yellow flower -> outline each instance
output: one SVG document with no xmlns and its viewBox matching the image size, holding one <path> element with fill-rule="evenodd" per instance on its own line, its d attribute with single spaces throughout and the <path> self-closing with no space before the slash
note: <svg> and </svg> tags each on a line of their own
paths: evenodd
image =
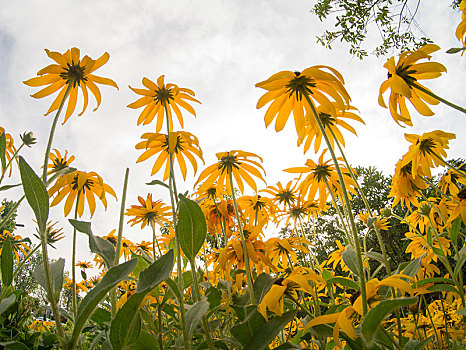
<svg viewBox="0 0 466 350">
<path fill-rule="evenodd" d="M 351 106 L 346 106 L 345 109 L 340 109 L 336 103 L 334 103 L 336 113 L 333 115 L 328 111 L 324 105 L 319 106 L 316 110 L 320 120 L 326 130 L 330 130 L 330 132 L 327 131 L 327 135 L 332 146 L 334 148 L 334 134 L 337 141 L 344 146 L 345 142 L 340 130 L 339 127 L 343 128 L 357 135 L 356 130 L 343 119 L 344 118 L 354 120 L 365 124 L 363 120 L 356 114 L 349 110 L 356 110 L 356 108 Z M 304 153 L 306 153 L 314 140 L 314 150 L 317 154 L 320 148 L 323 136 L 315 118 L 308 118 L 305 123 L 302 137 L 298 138 L 298 148 L 304 141 Z"/>
<path fill-rule="evenodd" d="M 338 249 L 330 254 L 328 259 L 325 264 L 326 265 L 331 265 L 334 271 L 337 267 L 339 263 L 340 264 L 342 269 L 345 273 L 349 271 L 349 269 L 346 265 L 342 259 L 342 255 L 345 250 L 346 250 L 346 246 L 345 248 L 338 239 L 336 242 Z"/>
<path fill-rule="evenodd" d="M 93 268 L 93 266 L 91 262 L 83 261 L 78 261 L 75 266 L 80 268 L 83 269 Z"/>
<path fill-rule="evenodd" d="M 259 100 L 257 104 L 258 109 L 273 101 L 268 108 L 264 119 L 267 128 L 276 117 L 275 128 L 277 132 L 282 130 L 287 122 L 291 113 L 293 113 L 296 130 L 299 137 L 303 136 L 303 132 L 306 118 L 308 114 L 312 114 L 311 108 L 303 97 L 304 93 L 319 105 L 323 105 L 328 110 L 330 114 L 336 117 L 335 102 L 338 107 L 343 110 L 348 103 L 349 105 L 350 98 L 344 86 L 344 80 L 340 73 L 333 68 L 321 65 L 317 65 L 306 69 L 301 72 L 282 71 L 273 75 L 264 81 L 255 85 L 268 91 Z M 329 69 L 330 73 L 325 71 Z"/>
<path fill-rule="evenodd" d="M 322 211 L 327 208 L 326 204 L 323 208 L 320 208 L 319 203 L 313 200 L 311 201 L 305 201 L 299 196 L 298 200 L 287 209 L 278 213 L 277 214 L 277 221 L 280 221 L 286 218 L 285 225 L 288 225 L 292 219 L 296 223 L 312 215 L 315 217 Z"/>
<path fill-rule="evenodd" d="M 295 250 L 304 253 L 309 253 L 309 249 L 305 245 L 312 245 L 307 239 L 299 237 L 279 238 L 273 237 L 275 238 L 271 238 L 265 242 L 270 259 L 275 266 L 280 267 L 280 263 L 283 268 L 291 267 L 291 263 L 296 263 L 297 259 L 297 255 Z"/>
<path fill-rule="evenodd" d="M 24 239 L 19 235 L 14 235 L 6 230 L 0 230 L 0 254 L 3 248 L 3 243 L 8 236 L 10 240 L 11 247 L 15 256 L 16 263 L 19 263 L 21 256 L 26 256 L 30 250 L 30 248 L 27 243 L 31 244 L 29 238 Z"/>
<path fill-rule="evenodd" d="M 223 224 L 227 235 L 231 234 L 231 229 L 234 225 L 235 212 L 232 200 L 224 201 L 226 200 L 222 200 L 218 203 L 210 205 L 203 210 L 207 223 L 207 228 L 208 232 L 212 234 L 216 234 L 222 231 Z"/>
<path fill-rule="evenodd" d="M 173 154 L 174 162 L 176 159 L 182 173 L 183 179 L 186 179 L 187 170 L 185 158 L 187 158 L 193 167 L 194 173 L 197 173 L 197 163 L 194 154 L 204 162 L 202 152 L 197 137 L 188 132 L 180 131 L 176 132 L 170 132 L 169 136 L 159 133 L 146 133 L 142 135 L 142 139 L 146 139 L 136 145 L 136 149 L 145 149 L 145 152 L 138 158 L 137 163 L 146 160 L 150 157 L 159 154 L 153 166 L 151 175 L 153 175 L 159 171 L 165 165 L 163 180 L 168 179 L 170 170 L 170 154 Z"/>
<path fill-rule="evenodd" d="M 130 87 L 135 93 L 144 96 L 127 106 L 130 108 L 136 109 L 145 106 L 145 108 L 139 116 L 137 123 L 139 126 L 142 122 L 144 125 L 149 124 L 157 114 L 156 128 L 156 132 L 160 131 L 164 122 L 165 112 L 165 106 L 168 112 L 169 129 L 173 130 L 172 110 L 176 115 L 183 129 L 183 118 L 179 106 L 183 108 L 196 117 L 194 109 L 186 100 L 199 103 L 201 103 L 194 98 L 195 94 L 192 90 L 185 88 L 180 88 L 176 85 L 171 83 L 165 84 L 163 74 L 157 80 L 157 84 L 144 77 L 142 82 L 146 89 L 139 89 Z"/>
<path fill-rule="evenodd" d="M 405 98 L 408 99 L 418 112 L 424 116 L 432 116 L 434 114 L 427 104 L 435 105 L 439 103 L 437 99 L 420 90 L 419 87 L 429 91 L 417 81 L 427 79 L 433 79 L 441 76 L 441 72 L 446 72 L 446 68 L 442 64 L 435 62 L 431 62 L 415 63 L 422 59 L 430 59 L 430 53 L 437 51 L 441 48 L 434 44 L 428 44 L 415 51 L 406 51 L 401 54 L 396 65 L 394 57 L 392 57 L 385 63 L 384 67 L 388 69 L 388 79 L 381 84 L 378 101 L 382 107 L 387 108 L 383 96 L 387 89 L 391 89 L 389 100 L 389 109 L 393 119 L 401 126 L 400 122 L 410 126 L 413 126 L 410 114 L 406 106 Z"/>
<path fill-rule="evenodd" d="M 415 134 L 405 134 L 406 140 L 412 144 L 409 148 L 408 152 L 403 156 L 400 164 L 401 168 L 411 163 L 411 173 L 414 179 L 416 178 L 418 168 L 422 169 L 422 174 L 425 176 L 432 177 L 430 170 L 433 167 L 446 164 L 443 158 L 447 156 L 445 149 L 449 149 L 449 140 L 456 138 L 456 134 L 444 132 L 440 130 L 425 133 L 420 136 Z"/>
<path fill-rule="evenodd" d="M 454 221 L 457 217 L 460 217 L 464 224 L 466 225 L 466 189 L 462 189 L 457 195 L 457 196 L 453 198 L 457 201 L 451 211 L 449 221 L 450 222 Z"/>
<path fill-rule="evenodd" d="M 94 196 L 100 199 L 106 210 L 107 206 L 106 194 L 109 194 L 116 198 L 116 194 L 110 186 L 104 183 L 102 178 L 95 172 L 86 173 L 77 170 L 70 173 L 59 177 L 53 186 L 48 191 L 50 197 L 54 197 L 51 206 L 54 206 L 61 202 L 67 196 L 64 207 L 64 215 L 67 216 L 70 212 L 77 197 L 78 197 L 78 202 L 77 204 L 79 217 L 83 216 L 85 199 L 89 206 L 91 217 L 94 214 L 96 205 Z"/>
<path fill-rule="evenodd" d="M 466 0 L 462 0 L 460 4 L 460 11 L 462 11 L 462 19 L 456 30 L 456 36 L 461 43 L 462 43 L 463 47 L 466 47 Z"/>
<path fill-rule="evenodd" d="M 285 187 L 279 182 L 274 186 L 269 186 L 265 189 L 264 189 L 259 192 L 265 192 L 273 196 L 272 200 L 275 204 L 280 205 L 284 204 L 284 208 L 291 206 L 295 202 L 297 198 L 297 193 L 296 189 L 297 183 L 293 185 L 293 181 L 289 181 Z"/>
<path fill-rule="evenodd" d="M 257 158 L 262 162 L 262 158 L 253 153 L 236 150 L 225 152 L 220 152 L 216 154 L 218 162 L 206 168 L 200 175 L 194 186 L 205 180 L 204 185 L 209 186 L 217 182 L 216 187 L 221 189 L 226 188 L 229 194 L 231 190 L 229 175 L 230 172 L 242 194 L 244 191 L 244 181 L 255 191 L 257 191 L 257 186 L 251 175 L 256 177 L 265 182 L 265 181 L 261 173 L 262 170 L 265 176 L 265 171 L 257 161 L 248 159 L 252 157 Z"/>
<path fill-rule="evenodd" d="M 141 205 L 132 205 L 130 209 L 127 209 L 125 215 L 132 216 L 135 217 L 128 221 L 133 226 L 141 222 L 141 229 L 148 225 L 152 227 L 156 224 L 159 224 L 160 226 L 164 226 L 164 224 L 170 224 L 168 217 L 172 216 L 171 211 L 171 207 L 164 204 L 161 200 L 153 201 L 152 198 L 152 194 L 148 193 L 146 200 L 142 197 L 138 196 L 138 200 Z"/>
<path fill-rule="evenodd" d="M 40 76 L 24 81 L 24 84 L 34 87 L 49 85 L 31 96 L 35 98 L 41 98 L 52 94 L 59 90 L 60 92 L 45 115 L 46 115 L 58 109 L 69 87 L 69 93 L 66 97 L 68 101 L 65 117 L 63 124 L 65 123 L 75 110 L 79 88 L 81 88 L 84 100 L 83 108 L 79 116 L 85 112 L 88 104 L 88 88 L 95 98 L 97 105 L 94 111 L 98 108 L 101 102 L 101 95 L 99 90 L 95 83 L 109 85 L 118 88 L 117 84 L 113 80 L 93 75 L 92 73 L 107 62 L 110 55 L 106 52 L 96 60 L 92 59 L 87 55 L 80 59 L 80 50 L 74 47 L 68 50 L 63 54 L 45 49 L 47 55 L 57 63 L 52 64 L 42 69 L 37 73 Z"/>
<path fill-rule="evenodd" d="M 378 227 L 379 230 L 387 230 L 391 227 L 387 219 L 385 218 L 381 218 L 381 217 L 377 215 L 374 217 L 370 217 L 369 212 L 365 211 L 363 211 L 358 215 L 359 219 L 363 222 L 371 229 L 374 224 Z M 375 222 L 371 224 L 370 228 L 369 225 L 369 219 L 375 219 Z"/>
<path fill-rule="evenodd" d="M 315 199 L 319 200 L 319 208 L 322 209 L 325 207 L 330 191 L 335 194 L 341 193 L 342 189 L 338 175 L 331 159 L 324 162 L 324 156 L 327 150 L 326 148 L 319 157 L 318 163 L 315 163 L 312 159 L 308 159 L 303 167 L 296 167 L 283 170 L 286 172 L 301 174 L 308 174 L 300 183 L 299 187 L 301 195 L 311 201 Z M 348 174 L 349 171 L 342 165 L 340 165 L 345 183 L 349 192 L 355 193 L 354 188 L 355 184 L 351 177 Z"/>
<path fill-rule="evenodd" d="M 405 252 L 411 254 L 411 259 L 413 260 L 423 256 L 422 261 L 425 263 L 429 263 L 432 261 L 437 262 L 438 257 L 435 253 L 432 248 L 442 249 L 443 253 L 447 256 L 451 254 L 449 249 L 450 245 L 450 239 L 443 237 L 438 237 L 438 240 L 435 234 L 429 245 L 429 239 L 426 235 L 422 236 L 412 232 L 408 232 L 404 235 L 411 240 Z"/>
<path fill-rule="evenodd" d="M 259 195 L 255 195 L 253 196 L 243 196 L 238 199 L 238 204 L 241 206 L 243 215 L 250 223 L 255 223 L 264 220 L 268 221 L 269 218 L 274 216 L 277 210 L 277 209 L 272 200 L 272 199 Z"/>
<path fill-rule="evenodd" d="M 52 163 L 53 164 L 48 164 L 49 171 L 49 175 L 50 174 L 57 172 L 66 168 L 74 161 L 75 157 L 74 155 L 73 155 L 68 158 L 68 151 L 65 150 L 65 154 L 62 156 L 60 152 L 56 149 L 54 149 L 49 155 L 49 159 Z"/>
<path fill-rule="evenodd" d="M 414 178 L 411 173 L 412 169 L 411 163 L 406 164 L 405 166 L 401 166 L 402 160 L 399 160 L 396 165 L 395 172 L 392 178 L 392 183 L 390 192 L 388 198 L 394 197 L 395 198 L 392 204 L 393 207 L 400 203 L 409 208 L 413 205 L 419 206 L 419 202 L 416 196 L 421 196 L 420 191 L 428 187 L 426 183 L 418 176 Z M 417 174 L 422 173 L 422 169 L 418 168 L 417 170 Z"/>
<path fill-rule="evenodd" d="M 318 283 L 325 283 L 324 279 L 315 273 L 312 269 L 302 267 L 298 267 L 286 278 L 278 278 L 274 283 L 258 306 L 258 310 L 267 320 L 267 309 L 280 316 L 283 314 L 284 294 L 289 295 L 295 299 L 297 299 L 297 292 L 298 290 L 306 292 L 310 294 L 314 294 L 314 290 L 308 282 L 311 281 Z"/>
<path fill-rule="evenodd" d="M 466 187 L 466 177 L 460 176 L 457 171 L 450 169 L 441 177 L 438 184 L 442 192 L 446 194 L 450 194 L 453 196 L 457 196 L 460 190 L 460 184 Z M 465 172 L 466 170 L 466 163 L 462 163 L 462 164 L 458 166 L 458 170 Z"/>
</svg>

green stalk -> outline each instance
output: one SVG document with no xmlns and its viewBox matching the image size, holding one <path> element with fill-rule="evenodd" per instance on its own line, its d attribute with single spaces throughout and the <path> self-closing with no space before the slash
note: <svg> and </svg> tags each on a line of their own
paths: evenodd
<svg viewBox="0 0 466 350">
<path fill-rule="evenodd" d="M 432 97 L 445 104 L 461 112 L 466 113 L 466 109 L 450 102 L 437 95 L 431 91 L 418 84 L 415 82 L 411 82 L 410 85 L 415 88 L 423 92 Z"/>
<path fill-rule="evenodd" d="M 117 239 L 115 256 L 114 263 L 115 266 L 119 264 L 120 255 L 121 249 L 121 244 L 123 231 L 124 213 L 126 198 L 127 189 L 129 174 L 129 168 L 126 168 L 123 187 L 122 193 L 122 197 L 119 216 L 119 222 Z M 111 310 L 112 312 L 112 317 L 115 317 L 117 310 L 117 298 L 116 294 L 117 286 L 110 291 Z"/>
<path fill-rule="evenodd" d="M 456 172 L 463 177 L 466 177 L 466 172 L 463 171 L 458 169 L 454 166 L 448 162 L 444 160 L 444 159 L 434 152 L 430 152 L 431 156 L 432 155 L 443 164 L 447 166 L 450 169 Z"/>
<path fill-rule="evenodd" d="M 359 239 L 355 222 L 344 179 L 334 151 L 327 134 L 313 103 L 306 92 L 303 94 L 311 109 L 321 132 L 324 137 L 333 160 L 339 179 L 342 189 L 345 205 L 351 226 L 351 229 L 353 236 L 358 263 L 361 286 L 361 295 L 363 302 L 363 315 L 366 316 L 368 307 L 367 305 L 366 288 L 366 282 L 363 263 L 361 253 L 361 249 Z"/>
<path fill-rule="evenodd" d="M 175 181 L 174 178 L 173 153 L 169 150 L 169 164 L 170 168 L 169 173 L 169 188 L 171 204 L 172 208 L 173 226 L 175 230 L 175 238 L 177 261 L 177 274 L 178 284 L 182 292 L 184 289 L 184 285 L 182 268 L 181 255 L 181 248 L 180 244 L 179 235 L 176 229 L 177 225 L 176 210 L 177 212 L 176 205 L 178 201 Z M 188 334 L 186 320 L 184 302 L 182 295 L 180 299 L 180 316 L 182 325 L 183 333 L 184 346 L 185 350 L 190 350 L 190 339 L 188 339 Z M 170 144 L 170 131 L 169 114 L 168 107 L 166 102 L 163 103 L 165 111 L 167 126 L 167 132 L 168 144 Z"/>
<path fill-rule="evenodd" d="M 22 148 L 25 145 L 24 141 L 18 149 L 17 149 L 8 162 L 2 172 L 0 179 L 0 184 L 4 178 L 5 175 L 8 168 L 11 164 L 13 160 L 19 153 Z"/>
<path fill-rule="evenodd" d="M 52 125 L 50 132 L 44 160 L 43 168 L 43 172 L 42 179 L 44 184 L 47 184 L 47 172 L 48 160 L 52 145 L 54 135 L 59 116 L 63 108 L 65 102 L 71 90 L 72 84 L 68 83 L 67 89 L 55 116 Z"/>
<path fill-rule="evenodd" d="M 162 255 L 161 247 L 160 246 L 158 241 L 156 237 L 155 224 L 156 223 L 151 223 L 150 225 L 152 229 L 153 240 L 152 244 L 153 252 L 153 258 L 155 262 L 156 256 L 156 252 L 155 248 L 157 245 L 158 250 L 160 255 Z"/>
<path fill-rule="evenodd" d="M 4 217 L 0 223 L 0 229 L 2 229 L 5 224 L 19 206 L 22 201 L 23 200 L 25 199 L 25 195 L 23 195 L 10 209 L 6 216 Z"/>
<path fill-rule="evenodd" d="M 35 246 L 24 258 L 16 267 L 13 273 L 13 277 L 15 277 L 19 271 L 28 259 L 39 249 L 41 245 L 39 244 Z"/>
<path fill-rule="evenodd" d="M 73 316 L 76 321 L 77 309 L 77 304 L 76 281 L 76 241 L 77 231 L 75 227 L 73 229 L 72 253 L 72 261 L 71 265 L 72 271 L 72 304 Z M 85 194 L 80 191 L 79 191 L 76 198 L 76 203 L 75 207 L 74 220 L 77 220 L 78 216 L 78 206 L 80 198 L 80 196 Z"/>
<path fill-rule="evenodd" d="M 235 193 L 233 185 L 233 178 L 231 169 L 227 169 L 228 174 L 230 183 L 230 186 L 232 194 L 232 198 L 236 217 L 240 235 L 241 243 L 243 251 L 243 257 L 245 264 L 246 274 L 251 301 L 252 305 L 256 303 L 253 289 L 253 282 L 249 262 L 249 257 L 247 252 L 247 248 L 244 235 L 242 228 L 240 217 L 237 205 Z"/>
</svg>

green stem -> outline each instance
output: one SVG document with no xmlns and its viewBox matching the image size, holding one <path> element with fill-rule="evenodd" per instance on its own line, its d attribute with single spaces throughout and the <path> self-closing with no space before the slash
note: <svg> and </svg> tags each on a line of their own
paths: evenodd
<svg viewBox="0 0 466 350">
<path fill-rule="evenodd" d="M 43 172 L 42 179 L 44 184 L 48 183 L 47 182 L 47 175 L 49 155 L 51 150 L 54 135 L 59 116 L 63 108 L 65 102 L 71 90 L 72 86 L 69 82 L 68 84 L 67 89 L 58 109 L 53 121 L 49 136 L 48 142 L 45 154 L 44 162 L 43 167 Z"/>
<path fill-rule="evenodd" d="M 119 222 L 117 239 L 115 257 L 114 262 L 113 262 L 115 266 L 119 264 L 120 255 L 121 249 L 121 245 L 123 232 L 124 214 L 126 198 L 127 188 L 129 176 L 129 168 L 126 168 L 124 180 L 120 210 L 119 217 Z M 110 291 L 111 310 L 112 312 L 112 317 L 115 317 L 117 310 L 117 296 L 116 294 L 117 286 Z"/>
<path fill-rule="evenodd" d="M 350 235 L 348 231 L 347 224 L 345 223 L 343 215 L 338 204 L 337 199 L 326 178 L 324 178 L 324 182 L 332 198 L 333 204 L 334 202 L 334 207 L 336 211 L 341 222 L 341 224 L 346 236 L 346 238 L 350 243 L 354 244 L 353 239 Z"/>
<path fill-rule="evenodd" d="M 13 154 L 8 162 L 2 172 L 2 174 L 0 178 L 0 184 L 4 178 L 5 175 L 8 168 L 11 164 L 12 162 L 25 144 L 24 142 L 23 142 L 20 147 L 16 150 L 14 154 Z M 11 173 L 10 174 L 11 176 Z"/>
<path fill-rule="evenodd" d="M 77 304 L 76 281 L 76 241 L 77 231 L 75 227 L 73 229 L 72 253 L 72 261 L 71 265 L 72 271 L 72 307 L 74 320 L 76 320 L 77 310 Z M 74 220 L 77 220 L 78 216 L 78 206 L 80 198 L 80 196 L 85 194 L 80 191 L 79 191 L 76 198 L 76 203 L 75 207 Z"/>
<path fill-rule="evenodd" d="M 7 214 L 2 220 L 0 223 L 0 231 L 9 219 L 14 213 L 15 211 L 19 206 L 21 202 L 25 199 L 25 195 L 23 195 L 10 209 Z"/>
<path fill-rule="evenodd" d="M 230 183 L 230 187 L 232 195 L 233 204 L 234 206 L 237 223 L 240 235 L 241 243 L 243 251 L 243 258 L 245 265 L 248 287 L 252 304 L 256 304 L 253 287 L 253 283 L 249 261 L 249 257 L 247 252 L 247 248 L 241 222 L 237 204 L 236 197 L 233 185 L 233 178 L 231 169 L 227 169 Z"/>
<path fill-rule="evenodd" d="M 156 236 L 155 225 L 155 223 L 151 223 L 150 225 L 152 229 L 153 239 L 152 245 L 153 251 L 153 258 L 155 262 L 156 256 L 156 252 L 155 248 L 157 245 L 158 250 L 160 255 L 162 255 L 161 247 L 160 246 Z"/>
<path fill-rule="evenodd" d="M 321 132 L 325 139 L 336 169 L 341 187 L 342 187 L 342 194 L 344 199 L 345 205 L 351 226 L 351 229 L 356 250 L 359 270 L 359 274 L 361 286 L 361 297 L 363 301 L 363 315 L 367 315 L 367 310 L 366 281 L 363 263 L 361 253 L 361 249 L 358 235 L 358 231 L 355 223 L 350 201 L 349 200 L 348 194 L 342 172 L 338 163 L 334 150 L 323 125 L 313 103 L 306 92 L 304 96 L 310 107 Z"/>
<path fill-rule="evenodd" d="M 450 102 L 437 95 L 431 91 L 416 83 L 417 82 L 412 82 L 411 85 L 417 89 L 436 99 L 441 102 L 461 112 L 466 113 L 466 109 Z"/>
<path fill-rule="evenodd" d="M 14 278 L 25 263 L 40 247 L 41 245 L 39 244 L 35 246 L 25 257 L 16 267 L 13 273 L 13 278 Z"/>
<path fill-rule="evenodd" d="M 184 289 L 184 285 L 182 267 L 181 252 L 181 248 L 180 244 L 179 235 L 177 231 L 176 205 L 178 201 L 175 181 L 174 178 L 173 153 L 169 151 L 169 164 L 170 168 L 169 173 L 169 188 L 171 204 L 172 208 L 173 226 L 175 233 L 175 238 L 177 261 L 177 276 L 179 288 L 183 291 Z M 184 300 L 182 295 L 179 301 L 180 305 L 180 315 L 182 326 L 183 333 L 184 345 L 185 350 L 190 350 L 190 339 L 188 339 L 188 335 L 185 312 Z M 169 145 L 170 143 L 170 130 L 169 113 L 167 103 L 163 103 L 165 111 L 167 127 L 167 139 Z"/>
</svg>

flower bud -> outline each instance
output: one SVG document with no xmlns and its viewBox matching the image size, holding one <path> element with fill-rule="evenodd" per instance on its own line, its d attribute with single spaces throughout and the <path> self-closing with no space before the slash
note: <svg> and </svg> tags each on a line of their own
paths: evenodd
<svg viewBox="0 0 466 350">
<path fill-rule="evenodd" d="M 390 208 L 384 207 L 386 208 L 382 208 L 380 211 L 381 216 L 385 218 L 389 218 L 392 214 L 392 212 Z"/>
<path fill-rule="evenodd" d="M 36 142 L 36 137 L 35 139 L 32 131 L 27 133 L 26 132 L 22 135 L 20 135 L 20 137 L 22 141 L 26 146 L 31 147 L 31 145 L 35 144 Z"/>
</svg>

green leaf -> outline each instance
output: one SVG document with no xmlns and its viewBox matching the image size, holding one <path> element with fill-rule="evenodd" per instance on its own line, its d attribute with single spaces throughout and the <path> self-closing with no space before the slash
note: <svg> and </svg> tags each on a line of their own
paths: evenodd
<svg viewBox="0 0 466 350">
<path fill-rule="evenodd" d="M 451 48 L 446 51 L 446 53 L 451 54 L 453 54 L 466 50 L 466 47 L 462 47 L 464 48 Z"/>
<path fill-rule="evenodd" d="M 7 236 L 3 243 L 1 255 L 1 272 L 2 288 L 3 286 L 7 287 L 11 285 L 13 280 L 13 267 L 14 263 L 13 258 L 13 254 L 10 236 Z"/>
<path fill-rule="evenodd" d="M 250 313 L 246 318 L 244 322 L 237 324 L 231 328 L 231 334 L 244 346 L 246 346 L 250 340 L 266 322 L 263 316 L 256 310 L 254 312 Z M 255 309 L 257 308 L 254 306 Z"/>
<path fill-rule="evenodd" d="M 7 350 L 30 350 L 30 348 L 23 344 L 23 343 L 15 341 L 11 341 L 13 342 L 4 342 L 0 343 L 0 346 L 2 346 L 2 349 Z"/>
<path fill-rule="evenodd" d="M 380 324 L 387 315 L 395 309 L 403 306 L 407 306 L 416 302 L 418 298 L 414 297 L 412 298 L 400 298 L 385 300 L 382 301 L 377 305 L 369 310 L 369 311 L 364 318 L 361 324 L 362 335 L 363 335 L 365 341 L 368 345 L 372 345 L 378 328 Z"/>
<path fill-rule="evenodd" d="M 206 293 L 205 293 L 210 305 L 210 310 L 214 309 L 215 308 L 220 305 L 222 296 L 222 292 L 218 289 L 214 287 L 209 287 L 206 291 Z"/>
<path fill-rule="evenodd" d="M 1 169 L 2 171 L 6 171 L 5 166 L 6 168 L 6 135 L 4 131 L 0 136 L 0 153 Z"/>
<path fill-rule="evenodd" d="M 0 191 L 4 191 L 15 187 L 21 186 L 21 184 L 17 184 L 13 185 L 5 185 L 0 187 Z"/>
<path fill-rule="evenodd" d="M 459 276 L 460 272 L 461 274 L 462 268 L 466 261 L 466 254 L 465 249 L 466 251 L 466 246 L 464 246 L 459 253 L 460 258 L 458 260 L 455 265 L 454 272 L 455 276 Z"/>
<path fill-rule="evenodd" d="M 178 233 L 180 242 L 181 248 L 188 259 L 190 260 L 194 259 L 204 243 L 206 238 L 207 230 L 206 221 L 202 210 L 198 204 L 180 194 L 178 223 L 176 229 Z"/>
<path fill-rule="evenodd" d="M 140 272 L 146 269 L 150 264 L 145 258 L 132 252 L 131 253 L 131 257 L 134 258 L 138 258 L 138 262 L 136 266 L 133 271 L 133 275 L 134 274 L 136 278 L 140 278 L 139 277 Z"/>
<path fill-rule="evenodd" d="M 456 311 L 457 314 L 461 315 L 466 316 L 466 307 L 462 309 Z"/>
<path fill-rule="evenodd" d="M 357 276 L 359 276 L 358 265 L 357 253 L 356 252 L 351 245 L 348 245 L 345 250 L 342 254 L 342 259 L 345 264 L 350 270 L 353 273 Z"/>
<path fill-rule="evenodd" d="M 327 282 L 329 283 L 338 284 L 345 287 L 356 290 L 358 290 L 360 289 L 359 285 L 355 282 L 346 278 L 342 277 L 332 277 L 334 278 L 330 278 Z"/>
<path fill-rule="evenodd" d="M 68 343 L 68 349 L 74 349 L 76 345 L 82 330 L 91 315 L 97 306 L 110 290 L 116 286 L 120 282 L 127 278 L 137 264 L 137 259 L 132 259 L 109 269 L 100 282 L 92 289 L 89 292 L 82 300 L 79 305 L 77 312 L 77 316 L 72 335 Z"/>
<path fill-rule="evenodd" d="M 108 269 L 114 265 L 115 255 L 115 247 L 112 243 L 107 240 L 103 238 L 98 236 L 94 236 L 91 229 L 91 223 L 72 219 L 69 219 L 70 224 L 78 231 L 87 234 L 89 237 L 89 247 L 92 253 L 99 255 L 104 261 Z"/>
<path fill-rule="evenodd" d="M 158 339 L 154 336 L 146 331 L 142 330 L 139 335 L 139 337 L 137 341 L 133 344 L 130 347 L 131 350 L 159 350 L 159 346 Z"/>
<path fill-rule="evenodd" d="M 208 311 L 209 307 L 209 303 L 205 297 L 190 307 L 190 308 L 186 313 L 186 323 L 188 334 L 188 339 L 184 341 L 190 341 L 192 335 L 194 331 L 197 327 L 204 314 Z"/>
<path fill-rule="evenodd" d="M 271 287 L 273 283 L 276 279 L 266 273 L 261 273 L 254 282 L 253 287 L 254 294 L 256 302 L 260 303 L 265 295 Z"/>
<path fill-rule="evenodd" d="M 458 290 L 453 286 L 449 284 L 436 284 L 426 289 L 429 291 L 434 292 L 440 292 L 438 291 L 445 292 L 451 292 L 455 293 L 459 295 Z"/>
<path fill-rule="evenodd" d="M 421 260 L 423 256 L 420 257 L 410 262 L 402 272 L 403 274 L 408 276 L 413 277 L 416 275 L 419 270 L 421 266 Z"/>
<path fill-rule="evenodd" d="M 44 233 L 46 229 L 46 225 L 49 213 L 49 197 L 45 186 L 38 176 L 34 172 L 21 155 L 19 158 L 19 166 L 22 184 L 26 198 L 35 215 L 40 232 Z"/>
<path fill-rule="evenodd" d="M 365 255 L 371 259 L 373 259 L 383 264 L 385 264 L 384 259 L 382 254 L 372 251 L 370 251 L 365 254 Z"/>
<path fill-rule="evenodd" d="M 421 341 L 422 340 L 416 340 L 412 339 L 407 342 L 404 347 L 404 350 L 420 350 L 424 349 L 434 336 L 433 335 L 429 337 Z"/>
<path fill-rule="evenodd" d="M 168 278 L 173 268 L 174 262 L 174 253 L 171 249 L 169 252 L 157 260 L 144 270 L 140 272 L 138 281 L 136 291 L 121 308 L 117 313 L 111 324 L 110 333 L 110 341 L 114 350 L 118 350 L 125 349 L 127 345 L 136 341 L 140 331 L 140 318 L 138 310 L 146 295 L 164 280 Z"/>
<path fill-rule="evenodd" d="M 301 347 L 293 344 L 289 342 L 286 342 L 277 347 L 273 348 L 273 350 L 283 350 L 298 349 L 302 349 Z"/>
<path fill-rule="evenodd" d="M 460 231 L 461 226 L 461 222 L 460 218 L 458 218 L 454 220 L 451 226 L 449 233 L 453 246 L 457 247 L 457 241 L 458 235 Z"/>
<path fill-rule="evenodd" d="M 16 295 L 14 294 L 10 294 L 9 296 L 5 298 L 0 301 L 0 315 L 7 310 L 16 300 Z"/>
<path fill-rule="evenodd" d="M 267 349 L 269 344 L 273 341 L 280 331 L 290 322 L 295 318 L 297 311 L 293 310 L 285 313 L 281 316 L 272 318 L 267 322 L 261 326 L 257 332 L 255 332 L 243 350 L 260 350 Z"/>
<path fill-rule="evenodd" d="M 64 271 L 65 261 L 62 257 L 58 260 L 50 263 L 51 277 L 52 282 L 53 292 L 55 296 L 55 300 L 59 300 L 60 293 L 63 286 L 64 276 Z M 48 293 L 49 293 L 47 281 L 45 275 L 45 271 L 44 264 L 42 263 L 36 267 L 33 272 L 33 276 L 37 281 L 44 289 Z"/>
<path fill-rule="evenodd" d="M 90 318 L 92 321 L 100 325 L 104 325 L 106 323 L 110 323 L 111 321 L 111 314 L 108 310 L 101 308 L 97 308 L 93 313 Z"/>
<path fill-rule="evenodd" d="M 442 283 L 440 282 L 454 284 L 454 282 L 453 280 L 439 277 L 433 277 L 435 278 L 431 278 L 423 279 L 417 282 L 417 286 L 419 287 L 428 283 Z"/>
<path fill-rule="evenodd" d="M 166 187 L 168 189 L 169 189 L 169 185 L 168 185 L 163 182 L 159 180 L 154 180 L 148 183 L 145 184 L 148 185 L 160 185 Z"/>
</svg>

